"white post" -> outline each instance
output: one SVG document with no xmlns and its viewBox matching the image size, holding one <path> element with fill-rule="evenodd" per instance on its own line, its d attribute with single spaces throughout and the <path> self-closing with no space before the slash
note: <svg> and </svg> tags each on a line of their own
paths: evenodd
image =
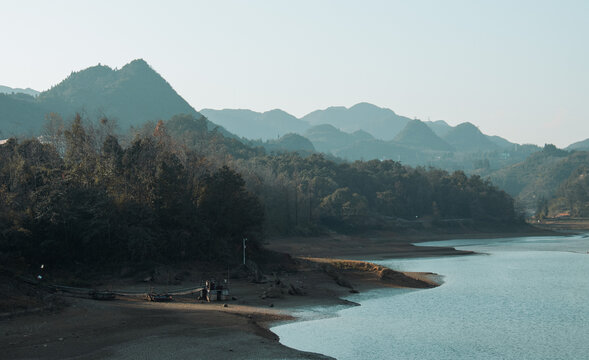
<svg viewBox="0 0 589 360">
<path fill-rule="evenodd" d="M 247 238 L 243 238 L 243 265 L 247 264 L 246 263 L 246 244 Z"/>
</svg>

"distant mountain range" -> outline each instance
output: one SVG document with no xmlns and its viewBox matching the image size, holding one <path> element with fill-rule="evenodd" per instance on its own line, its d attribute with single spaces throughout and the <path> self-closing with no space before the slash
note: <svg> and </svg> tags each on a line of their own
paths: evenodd
<svg viewBox="0 0 589 360">
<path fill-rule="evenodd" d="M 316 110 L 300 119 L 312 125 L 330 124 L 346 132 L 351 133 L 360 130 L 364 130 L 380 140 L 392 140 L 406 125 L 411 119 L 398 115 L 389 109 L 383 108 L 367 103 L 359 103 L 349 108 L 341 107 L 330 107 L 324 110 Z"/>
<path fill-rule="evenodd" d="M 166 120 L 177 114 L 187 114 L 199 118 L 203 116 L 192 107 L 156 72 L 144 61 L 144 60 L 140 59 L 131 62 L 119 70 L 114 70 L 107 66 L 99 65 L 73 73 L 60 83 L 34 97 L 23 93 L 0 94 L 0 137 L 19 135 L 37 135 L 41 132 L 47 113 L 58 113 L 66 120 L 78 112 L 93 120 L 105 117 L 116 120 L 121 130 L 125 131 L 132 127 L 141 127 L 146 121 Z M 225 135 L 232 135 L 221 129 Z M 208 126 L 215 127 L 214 123 Z"/>
<path fill-rule="evenodd" d="M 155 71 L 143 59 L 135 60 L 118 70 L 99 65 L 73 73 L 60 83 L 43 92 L 0 86 L 0 140 L 13 136 L 36 136 L 41 134 L 47 113 L 57 113 L 67 121 L 77 112 L 93 121 L 104 117 L 117 120 L 120 131 L 141 127 L 147 121 L 175 119 L 169 123 L 171 131 L 177 133 L 188 132 L 195 123 L 222 133 L 236 149 L 235 153 L 262 153 L 262 147 L 268 152 L 296 151 L 304 155 L 317 151 L 348 160 L 390 159 L 414 166 L 433 166 L 450 171 L 461 170 L 486 177 L 513 195 L 528 210 L 534 207 L 539 198 L 550 198 L 565 181 L 574 184 L 580 183 L 574 177 L 583 175 L 588 156 L 580 150 L 589 150 L 589 139 L 572 144 L 566 150 L 577 150 L 571 153 L 548 146 L 542 149 L 534 145 L 518 145 L 498 136 L 485 135 L 474 125 L 467 122 L 452 127 L 444 121 L 421 121 L 398 115 L 394 111 L 367 103 L 360 103 L 350 107 L 333 107 L 314 111 L 300 119 L 279 109 L 261 113 L 243 109 L 203 110 L 199 113 L 189 104 Z"/>
<path fill-rule="evenodd" d="M 255 140 L 259 139 L 264 140 L 278 139 L 279 137 L 288 133 L 294 133 L 301 134 L 310 127 L 308 123 L 297 118 L 281 110 L 277 109 L 261 113 L 249 110 L 233 109 L 221 110 L 203 109 L 199 112 L 210 119 L 216 119 L 215 123 L 220 125 L 233 133 L 245 138 Z"/>
<path fill-rule="evenodd" d="M 222 126 L 236 135 L 250 139 L 267 140 L 279 138 L 282 134 L 295 133 L 303 136 L 310 140 L 316 150 L 349 160 L 386 159 L 400 160 L 411 165 L 428 165 L 469 170 L 475 169 L 470 157 L 455 154 L 473 153 L 478 154 L 494 152 L 499 153 L 516 149 L 516 145 L 498 136 L 489 136 L 482 133 L 477 127 L 470 123 L 464 123 L 454 127 L 441 120 L 423 122 L 398 115 L 390 109 L 383 108 L 367 103 L 360 103 L 349 108 L 335 107 L 314 111 L 300 119 L 281 110 L 276 110 L 260 113 L 249 110 L 231 109 L 220 110 L 204 109 L 200 111 L 210 120 Z M 502 155 L 501 166 L 523 159 L 519 156 Z M 466 157 L 470 163 L 465 164 Z M 496 154 L 491 156 L 500 157 Z"/>
<path fill-rule="evenodd" d="M 37 96 L 40 92 L 30 88 L 23 89 L 19 88 L 11 88 L 6 86 L 0 85 L 0 94 L 17 94 L 19 93 L 28 95 L 33 96 Z"/>
</svg>

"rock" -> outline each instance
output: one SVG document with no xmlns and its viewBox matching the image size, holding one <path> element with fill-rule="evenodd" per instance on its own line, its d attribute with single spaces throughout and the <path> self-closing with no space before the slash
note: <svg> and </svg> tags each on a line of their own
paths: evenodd
<svg viewBox="0 0 589 360">
<path fill-rule="evenodd" d="M 274 304 L 272 303 L 268 306 L 270 307 L 274 307 Z"/>
<path fill-rule="evenodd" d="M 226 304 L 223 304 L 223 307 L 226 308 L 228 307 L 228 304 L 224 303 Z"/>
<path fill-rule="evenodd" d="M 236 301 L 237 299 L 238 301 L 238 298 L 234 296 L 232 296 L 232 300 Z"/>
<path fill-rule="evenodd" d="M 349 292 L 352 293 L 356 294 L 360 292 L 359 291 L 355 289 L 350 289 Z"/>
</svg>

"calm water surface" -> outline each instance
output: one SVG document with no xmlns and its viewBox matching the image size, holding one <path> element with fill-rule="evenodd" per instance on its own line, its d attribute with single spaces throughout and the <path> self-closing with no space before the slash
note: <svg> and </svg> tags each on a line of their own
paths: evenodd
<svg viewBox="0 0 589 360">
<path fill-rule="evenodd" d="M 434 289 L 418 290 L 380 289 L 347 298 L 362 305 L 357 307 L 321 307 L 304 309 L 300 314 L 305 321 L 285 324 L 271 329 L 280 336 L 282 344 L 298 349 L 321 353 L 341 359 L 589 359 L 589 237 L 574 237 L 528 238 L 444 241 L 434 243 L 485 253 L 480 255 L 419 259 L 377 261 L 381 264 L 405 271 L 430 271 L 443 275 L 444 284 Z"/>
</svg>

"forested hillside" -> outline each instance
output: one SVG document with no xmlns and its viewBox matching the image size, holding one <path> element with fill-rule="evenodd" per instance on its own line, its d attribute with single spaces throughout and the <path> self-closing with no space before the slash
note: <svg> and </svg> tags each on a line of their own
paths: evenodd
<svg viewBox="0 0 589 360">
<path fill-rule="evenodd" d="M 580 151 L 572 152 L 558 149 L 553 145 L 546 145 L 542 151 L 533 154 L 524 161 L 491 174 L 490 178 L 492 182 L 512 195 L 518 203 L 529 215 L 533 215 L 542 207 L 544 212 L 548 204 L 552 202 L 555 196 L 561 197 L 571 193 L 566 190 L 570 183 L 575 183 L 577 177 L 583 173 L 583 169 L 589 167 L 589 152 Z M 559 205 L 552 205 L 552 214 L 559 212 L 571 210 L 572 206 L 562 206 L 562 200 Z M 586 194 L 582 196 L 578 195 L 579 200 L 587 198 Z"/>
<path fill-rule="evenodd" d="M 124 149 L 104 121 L 91 133 L 78 115 L 71 127 L 55 134 L 52 143 L 44 144 L 35 139 L 18 142 L 12 139 L 0 147 L 0 248 L 2 252 L 16 254 L 32 261 L 70 267 L 79 264 L 87 264 L 150 261 L 175 261 L 189 258 L 231 261 L 240 252 L 231 250 L 241 244 L 241 237 L 248 236 L 253 242 L 260 237 L 263 223 L 263 209 L 257 197 L 247 191 L 242 177 L 233 170 L 212 163 L 192 150 L 182 150 L 173 142 L 160 122 L 149 136 L 138 136 Z M 207 136 L 206 143 L 214 147 L 219 141 L 216 134 L 204 131 L 201 135 Z M 215 152 L 215 148 L 205 150 Z"/>
<path fill-rule="evenodd" d="M 589 162 L 585 161 L 585 164 L 578 167 L 572 172 L 568 179 L 561 183 L 554 195 L 551 199 L 540 202 L 538 208 L 538 217 L 550 217 L 566 215 L 574 217 L 589 217 Z M 585 152 L 585 159 L 589 160 L 588 154 Z"/>
<path fill-rule="evenodd" d="M 428 218 L 433 222 L 451 219 L 468 219 L 485 222 L 514 223 L 516 216 L 511 197 L 477 176 L 468 177 L 462 172 L 449 173 L 439 170 L 407 167 L 391 160 L 348 163 L 337 163 L 317 154 L 306 157 L 293 153 L 266 156 L 263 149 L 250 147 L 208 129 L 205 120 L 188 115 L 176 116 L 166 122 L 148 123 L 129 141 L 116 137 L 106 118 L 95 124 L 86 123 L 78 114 L 69 128 L 54 127 L 54 132 L 46 137 L 48 143 L 41 143 L 36 139 L 17 141 L 13 139 L 0 146 L 0 251 L 34 261 L 68 267 L 84 264 L 155 261 L 168 262 L 190 258 L 238 262 L 241 239 L 248 236 L 253 246 L 265 235 L 319 232 L 331 229 L 349 231 L 390 226 Z"/>
<path fill-rule="evenodd" d="M 145 121 L 155 121 L 168 119 L 175 114 L 192 114 L 196 119 L 202 116 L 176 92 L 168 82 L 142 59 L 137 59 L 119 69 L 114 69 L 100 64 L 77 72 L 73 72 L 65 79 L 48 90 L 40 93 L 35 97 L 23 94 L 0 94 L 0 137 L 40 135 L 43 131 L 43 125 L 48 114 L 56 114 L 69 122 L 75 113 L 82 113 L 86 118 L 97 120 L 105 117 L 116 123 L 122 133 L 133 127 L 140 127 Z M 217 130 L 228 136 L 233 136 L 221 127 Z M 217 126 L 213 123 L 207 123 L 209 130 Z"/>
</svg>

